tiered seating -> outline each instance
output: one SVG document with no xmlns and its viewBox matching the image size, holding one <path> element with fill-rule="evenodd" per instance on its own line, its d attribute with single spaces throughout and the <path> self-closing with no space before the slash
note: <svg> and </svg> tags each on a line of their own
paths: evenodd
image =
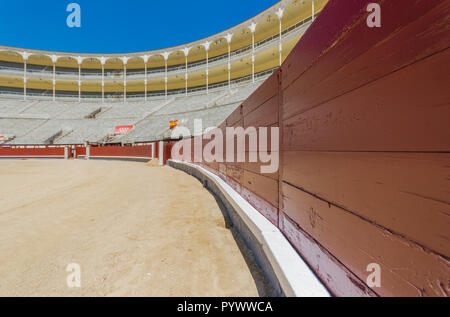
<svg viewBox="0 0 450 317">
<path fill-rule="evenodd" d="M 125 102 L 127 103 L 119 102 L 102 105 L 103 110 L 96 118 L 103 119 L 113 119 L 122 118 L 137 119 L 145 117 L 148 114 L 155 110 L 156 107 L 166 101 L 158 100 L 157 101 L 139 102 Z"/>
<path fill-rule="evenodd" d="M 20 142 L 17 142 L 17 138 L 22 137 L 26 135 L 41 125 L 46 122 L 46 120 L 38 119 L 22 119 L 0 118 L 0 135 L 4 135 L 15 136 L 16 138 L 13 143 L 20 144 Z"/>
<path fill-rule="evenodd" d="M 206 108 L 209 102 L 213 100 L 223 94 L 223 90 L 222 92 L 215 92 L 208 95 L 204 94 L 204 95 L 193 96 L 183 97 L 178 98 L 173 102 L 156 113 L 155 115 L 163 115 L 179 113 L 186 112 L 201 110 Z"/>
<path fill-rule="evenodd" d="M 30 107 L 25 107 L 22 111 L 18 112 L 21 117 L 32 117 L 32 118 L 41 116 L 43 118 L 56 118 L 60 114 L 68 110 L 69 108 L 74 106 L 74 104 L 65 103 L 49 101 L 43 101 L 37 102 L 30 104 Z"/>
<path fill-rule="evenodd" d="M 169 121 L 176 120 L 193 132 L 195 119 L 203 119 L 203 129 L 218 125 L 224 120 L 257 88 L 258 84 L 246 84 L 228 91 L 228 89 L 212 91 L 208 94 L 182 96 L 170 99 L 153 99 L 148 101 L 112 102 L 101 103 L 91 102 L 32 101 L 24 101 L 0 99 L 0 135 L 15 137 L 8 143 L 15 144 L 43 144 L 47 142 L 58 144 L 82 144 L 86 142 L 100 142 L 114 133 L 115 126 L 134 125 L 135 129 L 128 135 L 108 138 L 115 142 L 137 142 L 158 140 L 170 134 L 169 127 Z"/>
<path fill-rule="evenodd" d="M 24 108 L 28 107 L 32 104 L 29 102 L 27 102 L 15 100 L 1 100 L 0 98 L 0 118 L 9 117 L 16 117 L 17 114 L 21 112 Z"/>
<path fill-rule="evenodd" d="M 61 119 L 71 120 L 76 119 L 83 119 L 97 110 L 103 106 L 103 105 L 96 103 L 72 103 L 69 108 L 65 111 L 57 115 L 56 118 Z"/>
<path fill-rule="evenodd" d="M 252 83 L 254 84 L 245 85 L 241 87 L 234 89 L 231 94 L 228 94 L 228 97 L 223 98 L 220 102 L 222 104 L 230 104 L 239 102 L 243 102 L 245 100 L 259 87 L 260 83 Z"/>
</svg>

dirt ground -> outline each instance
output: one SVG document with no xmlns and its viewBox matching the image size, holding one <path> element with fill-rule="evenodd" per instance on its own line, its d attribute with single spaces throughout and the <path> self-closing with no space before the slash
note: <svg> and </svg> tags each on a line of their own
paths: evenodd
<svg viewBox="0 0 450 317">
<path fill-rule="evenodd" d="M 169 167 L 152 167 L 144 163 L 99 161 L 54 161 L 21 160 L 17 161 L 0 161 L 0 296 L 225 296 L 260 296 L 270 295 L 269 285 L 254 262 L 248 249 L 226 228 L 223 215 L 215 199 L 195 178 Z M 65 269 L 73 262 L 80 266 L 81 288 L 68 288 L 67 278 L 71 273 Z"/>
</svg>

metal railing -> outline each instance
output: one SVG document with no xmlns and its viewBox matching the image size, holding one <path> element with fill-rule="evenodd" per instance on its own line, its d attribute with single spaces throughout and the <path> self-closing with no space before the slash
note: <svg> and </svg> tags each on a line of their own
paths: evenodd
<svg viewBox="0 0 450 317">
<path fill-rule="evenodd" d="M 287 41 L 301 31 L 306 31 L 312 20 L 311 16 L 291 26 L 282 32 L 283 40 Z M 37 68 L 35 65 L 28 65 L 27 70 L 27 77 L 32 78 L 41 78 L 39 77 L 49 78 L 53 77 L 53 66 L 45 66 Z M 55 73 L 57 78 L 64 78 L 68 80 L 78 81 L 78 68 L 68 69 L 57 67 Z M 279 33 L 255 43 L 255 53 L 259 52 L 264 48 L 273 44 L 279 40 Z M 82 69 L 81 74 L 83 80 L 91 81 L 101 79 L 102 73 L 101 69 L 90 70 Z M 20 76 L 24 75 L 23 64 L 20 66 L 9 66 L 4 63 L 0 65 L 0 73 L 9 73 Z M 231 52 L 230 57 L 232 61 L 243 58 L 250 54 L 252 50 L 252 45 L 249 45 Z M 123 80 L 124 76 L 123 70 L 105 70 L 105 81 Z M 208 59 L 209 68 L 211 68 L 228 63 L 228 53 Z M 165 67 L 149 68 L 147 71 L 147 78 L 159 78 L 165 75 Z M 131 70 L 127 70 L 127 79 L 145 79 L 145 69 Z M 188 64 L 188 72 L 202 70 L 206 64 L 206 58 L 205 60 L 194 62 Z M 169 66 L 167 69 L 169 75 L 173 75 L 174 72 L 186 72 L 186 64 L 179 65 Z"/>
<path fill-rule="evenodd" d="M 53 90 L 46 90 L 38 91 L 34 89 L 27 90 L 27 99 L 48 100 L 52 100 L 53 96 Z M 17 99 L 23 99 L 24 97 L 22 89 L 13 89 L 5 87 L 0 87 L 0 98 Z M 78 101 L 79 99 L 78 92 L 56 91 L 56 98 L 61 101 Z M 104 100 L 109 102 L 114 101 L 118 101 L 123 102 L 124 96 L 123 92 L 116 92 L 114 93 L 105 93 Z M 102 97 L 102 93 L 90 93 L 82 92 L 81 97 L 82 101 L 91 100 L 101 102 Z M 250 82 L 253 78 L 252 75 L 247 75 L 242 77 L 230 80 L 230 84 L 235 87 L 237 85 Z M 278 67 L 270 69 L 255 74 L 255 81 L 262 81 L 273 73 Z M 211 92 L 221 90 L 229 86 L 228 81 L 218 83 L 210 84 L 207 89 Z M 206 90 L 206 85 L 202 86 L 188 88 L 188 95 L 195 95 L 204 94 Z M 165 91 L 153 91 L 147 93 L 147 99 L 160 99 L 165 98 Z M 127 100 L 144 100 L 145 96 L 145 92 L 140 92 L 138 93 L 131 93 L 127 94 Z M 186 95 L 186 90 L 184 89 L 167 90 L 167 96 Z"/>
</svg>

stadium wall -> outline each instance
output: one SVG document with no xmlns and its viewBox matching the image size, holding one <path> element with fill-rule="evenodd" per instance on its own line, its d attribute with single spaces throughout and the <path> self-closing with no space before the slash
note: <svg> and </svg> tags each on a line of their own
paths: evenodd
<svg viewBox="0 0 450 317">
<path fill-rule="evenodd" d="M 128 160 L 142 160 L 147 161 L 152 159 L 152 144 L 147 145 L 131 146 L 113 146 L 91 147 L 89 159 L 106 159 L 115 160 L 119 159 Z"/>
<path fill-rule="evenodd" d="M 1 146 L 0 144 L 0 159 L 22 159 L 31 158 L 54 159 L 65 159 L 65 148 L 63 147 L 32 146 L 13 147 Z"/>
<path fill-rule="evenodd" d="M 449 1 L 431 0 L 412 1 L 406 0 L 347 0 L 345 7 L 339 0 L 331 0 L 279 69 L 219 127 L 225 136 L 227 127 L 280 127 L 280 169 L 276 174 L 260 174 L 261 163 L 197 163 L 222 178 L 262 214 L 278 227 L 331 292 L 337 296 L 448 296 L 450 292 L 449 269 L 449 216 L 450 210 L 448 168 L 450 164 L 450 92 L 447 86 L 449 81 L 450 5 Z M 368 16 L 367 5 L 375 1 L 381 6 L 382 28 L 369 28 L 366 22 Z M 381 286 L 370 285 L 370 264 L 377 264 L 381 269 Z M 204 147 L 209 141 L 199 137 L 180 141 L 179 146 L 202 142 Z"/>
<path fill-rule="evenodd" d="M 158 146 L 154 143 L 147 143 L 149 144 L 129 145 L 119 145 L 97 146 L 89 145 L 88 147 L 84 145 L 60 145 L 36 146 L 32 145 L 14 146 L 0 146 L 0 159 L 33 159 L 48 159 L 52 158 L 59 159 L 91 159 L 120 160 L 148 161 L 159 156 Z M 167 158 L 167 156 L 165 156 L 164 163 Z M 156 149 L 153 151 L 153 146 Z"/>
</svg>

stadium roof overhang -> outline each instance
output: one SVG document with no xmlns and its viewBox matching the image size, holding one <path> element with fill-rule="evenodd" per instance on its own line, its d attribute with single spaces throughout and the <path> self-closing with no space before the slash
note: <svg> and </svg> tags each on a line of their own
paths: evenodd
<svg viewBox="0 0 450 317">
<path fill-rule="evenodd" d="M 31 64 L 50 66 L 54 64 L 59 67 L 78 68 L 76 67 L 100 69 L 103 64 L 106 69 L 122 69 L 126 64 L 129 69 L 141 69 L 148 63 L 155 67 L 164 67 L 167 61 L 167 66 L 184 64 L 186 60 L 189 63 L 227 54 L 229 50 L 234 51 L 273 36 L 280 33 L 280 25 L 282 30 L 287 29 L 303 17 L 306 18 L 311 15 L 315 3 L 317 7 L 322 6 L 328 0 L 283 0 L 252 18 L 234 27 L 204 39 L 170 48 L 144 52 L 119 54 L 83 54 L 34 50 L 0 46 L 0 60 L 10 62 L 23 63 L 25 59 Z"/>
</svg>

